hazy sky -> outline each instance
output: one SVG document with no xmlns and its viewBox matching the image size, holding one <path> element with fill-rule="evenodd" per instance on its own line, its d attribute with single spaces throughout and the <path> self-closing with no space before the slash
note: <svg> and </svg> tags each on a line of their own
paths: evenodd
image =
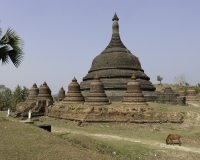
<svg viewBox="0 0 200 160">
<path fill-rule="evenodd" d="M 174 83 L 174 77 L 178 75 L 185 74 L 187 82 L 193 86 L 200 82 L 200 0 L 102 0 L 7 0 L 0 0 L 0 19 L 1 21 L 0 25 L 4 34 L 9 26 L 18 33 L 25 43 L 24 48 L 24 59 L 21 65 L 17 69 L 12 63 L 0 66 L 0 83 L 13 90 L 18 84 L 30 88 L 35 82 L 39 87 L 45 80 L 52 91 L 52 94 L 56 94 L 62 85 L 66 91 L 69 84 L 75 75 L 79 83 L 89 70 L 93 59 L 103 51 L 110 41 L 112 33 L 112 19 L 115 11 L 119 18 L 119 28 L 121 40 L 124 44 L 134 55 L 138 57 L 145 72 L 150 78 L 152 83 L 157 83 L 157 75 L 164 77 L 163 83 Z"/>
</svg>

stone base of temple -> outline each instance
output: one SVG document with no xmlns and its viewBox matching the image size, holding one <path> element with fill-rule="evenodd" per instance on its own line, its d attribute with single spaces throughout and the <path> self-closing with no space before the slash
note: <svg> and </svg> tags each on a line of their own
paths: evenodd
<svg viewBox="0 0 200 160">
<path fill-rule="evenodd" d="M 100 106 L 91 106 L 83 104 L 63 105 L 65 104 L 56 104 L 52 106 L 47 109 L 45 115 L 49 116 L 50 117 L 59 118 L 68 120 L 72 120 L 84 122 L 120 122 L 141 123 L 182 123 L 184 117 L 178 114 L 173 113 L 169 113 L 157 112 L 154 109 L 147 106 L 125 105 L 121 103 L 113 103 L 115 104 Z"/>
<path fill-rule="evenodd" d="M 43 116 L 45 112 L 46 106 L 48 106 L 52 105 L 52 102 L 48 100 L 38 100 L 38 101 L 27 103 L 29 102 L 22 102 L 17 104 L 15 112 L 14 112 L 11 114 L 15 117 L 28 117 L 28 113 L 30 109 L 32 112 L 32 117 Z"/>
<path fill-rule="evenodd" d="M 147 102 L 153 102 L 157 100 L 157 92 L 153 91 L 142 91 L 143 94 L 146 101 Z"/>
<path fill-rule="evenodd" d="M 105 92 L 107 96 L 111 103 L 112 102 L 121 102 L 126 91 L 127 90 L 105 90 Z M 151 91 L 142 91 L 142 92 L 144 95 L 145 100 L 148 102 L 152 102 L 156 101 L 157 97 L 157 92 Z M 84 90 L 86 91 L 81 91 L 82 94 L 84 98 L 86 97 L 89 92 L 89 90 Z"/>
</svg>

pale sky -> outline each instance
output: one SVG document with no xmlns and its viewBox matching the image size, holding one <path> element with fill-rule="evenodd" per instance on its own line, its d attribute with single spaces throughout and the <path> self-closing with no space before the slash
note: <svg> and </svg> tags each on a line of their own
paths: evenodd
<svg viewBox="0 0 200 160">
<path fill-rule="evenodd" d="M 200 82 L 200 0 L 98 0 L 4 0 L 0 0 L 1 7 L 0 12 L 0 26 L 4 34 L 9 26 L 12 28 L 20 35 L 24 42 L 24 59 L 21 65 L 17 68 L 10 62 L 9 64 L 0 66 L 0 83 L 13 90 L 18 84 L 30 88 L 35 82 L 39 87 L 45 80 L 52 91 L 52 94 L 56 94 L 63 85 L 66 92 L 69 84 L 75 75 L 79 83 L 89 70 L 93 59 L 103 51 L 110 41 L 112 33 L 112 19 L 115 11 L 119 18 L 119 30 L 121 39 L 123 43 L 137 58 L 138 56 L 145 73 L 150 77 L 150 80 L 153 84 L 158 83 L 157 78 L 158 74 L 163 77 L 163 83 L 174 83 L 174 77 L 184 73 L 188 84 L 195 85 Z"/>
</svg>

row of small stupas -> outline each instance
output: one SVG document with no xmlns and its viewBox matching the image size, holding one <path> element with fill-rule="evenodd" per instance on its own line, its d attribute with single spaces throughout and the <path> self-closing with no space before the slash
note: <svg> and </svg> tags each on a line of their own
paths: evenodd
<svg viewBox="0 0 200 160">
<path fill-rule="evenodd" d="M 90 90 L 87 96 L 84 98 L 81 92 L 80 87 L 75 77 L 69 85 L 67 94 L 65 96 L 65 91 L 62 87 L 59 91 L 57 99 L 62 100 L 63 105 L 64 104 L 77 103 L 81 103 L 86 102 L 83 104 L 88 105 L 106 105 L 110 104 L 110 102 L 104 90 L 104 86 L 103 84 L 97 75 L 96 75 L 90 85 Z M 134 75 L 133 75 L 127 85 L 127 90 L 123 97 L 122 102 L 123 104 L 144 105 L 148 105 L 140 88 L 140 83 L 139 85 L 138 79 L 137 81 Z M 34 84 L 32 88 L 31 88 L 28 96 L 26 100 L 26 102 L 33 102 L 39 100 L 45 100 L 47 99 L 53 101 L 53 99 L 51 95 L 51 91 L 48 86 L 46 82 L 45 82 L 38 89 L 36 84 Z"/>
<path fill-rule="evenodd" d="M 29 94 L 26 100 L 26 102 L 32 102 L 40 100 L 48 100 L 53 101 L 53 98 L 51 94 L 51 91 L 46 82 L 44 82 L 38 89 L 37 84 L 36 86 L 35 82 L 29 92 Z"/>
<path fill-rule="evenodd" d="M 180 87 L 178 93 L 180 96 L 180 97 L 184 98 L 182 97 L 186 97 L 187 101 L 199 101 L 198 96 L 197 98 L 196 93 L 193 87 L 191 86 L 190 86 L 187 91 L 187 93 L 186 95 L 183 89 L 183 87 Z"/>
<path fill-rule="evenodd" d="M 161 93 L 157 95 L 157 99 L 156 102 L 165 103 L 175 104 L 179 103 L 182 104 L 186 104 L 186 101 L 199 101 L 198 96 L 197 98 L 196 93 L 193 87 L 189 87 L 188 91 L 187 89 L 187 93 L 186 95 L 183 89 L 183 87 L 180 87 L 178 93 L 176 93 L 170 88 L 172 87 L 167 87 L 164 89 L 162 89 Z"/>
</svg>

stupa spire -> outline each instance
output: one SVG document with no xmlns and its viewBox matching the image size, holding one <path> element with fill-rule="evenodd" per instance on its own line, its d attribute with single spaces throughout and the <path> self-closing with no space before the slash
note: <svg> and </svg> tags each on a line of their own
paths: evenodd
<svg viewBox="0 0 200 160">
<path fill-rule="evenodd" d="M 112 19 L 113 22 L 112 27 L 112 35 L 111 40 L 107 47 L 106 48 L 102 53 L 113 52 L 120 51 L 118 50 L 126 52 L 128 51 L 127 49 L 122 42 L 120 38 L 119 31 L 119 26 L 118 22 L 119 18 L 118 18 L 116 13 L 115 13 L 113 18 Z"/>
<path fill-rule="evenodd" d="M 115 12 L 113 19 L 112 18 L 113 24 L 112 26 L 113 34 L 115 33 L 119 34 L 119 26 L 118 22 L 119 18 L 117 16 Z"/>
<path fill-rule="evenodd" d="M 117 16 L 116 11 L 112 20 L 114 21 L 114 20 L 118 21 L 119 19 Z"/>
</svg>

